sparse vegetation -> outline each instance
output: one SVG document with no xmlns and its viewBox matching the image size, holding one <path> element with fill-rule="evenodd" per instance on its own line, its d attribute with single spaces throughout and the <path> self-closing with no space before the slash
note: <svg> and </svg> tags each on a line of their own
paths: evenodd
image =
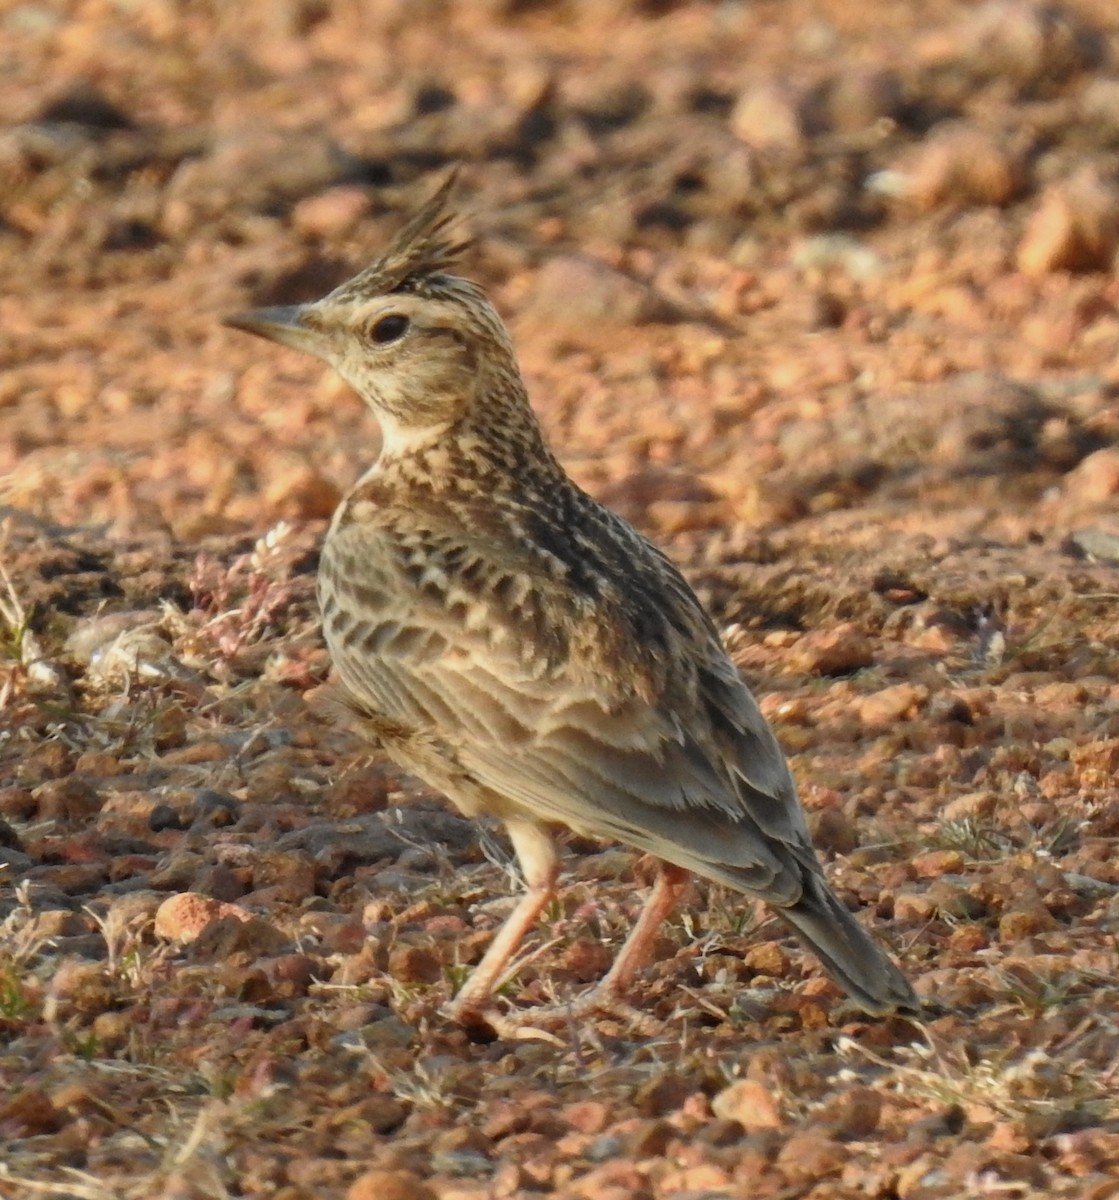
<svg viewBox="0 0 1119 1200">
<path fill-rule="evenodd" d="M 0 781 L 0 1200 L 408 1200 L 951 1197 L 1111 1200 L 1119 1170 L 1119 534 L 1116 122 L 1119 13 L 1103 0 L 812 4 L 459 4 L 12 5 L 0 15 L 6 124 L 0 136 Z M 441 1016 L 521 887 L 507 844 L 456 816 L 314 707 L 327 670 L 313 597 L 317 556 L 334 503 L 370 460 L 377 436 L 359 406 L 313 362 L 270 354 L 219 329 L 225 313 L 316 296 L 366 262 L 454 159 L 480 248 L 466 265 L 511 321 L 540 419 L 574 477 L 665 545 L 698 587 L 792 758 L 814 833 L 839 894 L 861 905 L 932 1005 L 925 1024 L 859 1018 L 773 918 L 715 886 L 688 895 L 625 1011 L 484 1043 Z M 562 1004 L 605 968 L 644 895 L 644 867 L 631 853 L 572 840 L 563 888 L 502 985 L 503 1005 Z"/>
</svg>

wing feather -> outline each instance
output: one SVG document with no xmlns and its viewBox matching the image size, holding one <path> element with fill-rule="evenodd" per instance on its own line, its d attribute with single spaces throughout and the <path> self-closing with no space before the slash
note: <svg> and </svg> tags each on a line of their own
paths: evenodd
<svg viewBox="0 0 1119 1200">
<path fill-rule="evenodd" d="M 341 637 L 330 648 L 342 681 L 364 703 L 416 732 L 435 731 L 474 780 L 538 817 L 591 835 L 617 839 L 780 904 L 794 903 L 801 892 L 801 861 L 810 841 L 784 756 L 748 689 L 737 676 L 697 600 L 678 575 L 671 582 L 694 609 L 689 652 L 672 656 L 639 682 L 604 672 L 584 647 L 595 645 L 575 613 L 550 611 L 546 595 L 532 612 L 574 631 L 546 670 L 525 648 L 533 639 L 533 628 L 510 628 L 511 614 L 501 599 L 477 590 L 465 597 L 456 593 L 453 573 L 445 573 L 450 591 L 440 596 L 416 579 L 406 538 L 356 525 L 333 534 L 334 551 L 364 562 L 376 558 L 377 593 L 385 599 L 376 620 L 395 627 L 376 652 L 351 653 Z M 329 558 L 325 554 L 321 586 L 324 610 L 346 600 L 332 580 Z M 659 677 L 660 687 L 650 696 L 647 679 Z M 611 620 L 610 612 L 592 613 L 600 625 Z M 455 547 L 458 560 L 469 558 L 469 548 Z M 463 599 L 467 600 L 471 618 L 463 620 Z"/>
</svg>

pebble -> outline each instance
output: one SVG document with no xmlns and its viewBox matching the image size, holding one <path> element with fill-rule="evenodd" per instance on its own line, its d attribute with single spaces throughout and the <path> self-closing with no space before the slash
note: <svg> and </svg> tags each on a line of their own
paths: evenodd
<svg viewBox="0 0 1119 1200">
<path fill-rule="evenodd" d="M 1106 271 L 1111 268 L 1119 245 L 1119 188 L 1101 178 L 1095 168 L 1085 168 L 1069 180 L 1056 183 L 1048 189 L 1028 222 L 1017 252 L 1018 268 L 1027 275 L 1038 276 L 1058 271 Z"/>
<path fill-rule="evenodd" d="M 1081 506 L 1092 507 L 1108 504 L 1119 492 L 1119 449 L 1108 447 L 1096 451 L 1084 458 L 1062 481 L 1062 491 L 1071 502 Z"/>
<path fill-rule="evenodd" d="M 946 821 L 956 821 L 990 817 L 998 806 L 999 798 L 995 793 L 988 791 L 978 791 L 964 794 L 945 804 L 941 811 L 941 818 Z"/>
<path fill-rule="evenodd" d="M 66 1115 L 58 1110 L 48 1094 L 37 1086 L 25 1086 L 9 1099 L 0 1104 L 0 1122 L 13 1130 L 12 1136 L 19 1138 L 39 1136 L 57 1131 L 65 1123 Z"/>
<path fill-rule="evenodd" d="M 866 728 L 872 730 L 889 729 L 901 721 L 914 718 L 929 695 L 929 689 L 923 685 L 904 682 L 884 688 L 863 698 L 859 703 L 858 710 L 860 719 Z"/>
<path fill-rule="evenodd" d="M 400 982 L 412 984 L 417 983 L 432 984 L 440 982 L 444 975 L 444 968 L 440 959 L 430 949 L 402 945 L 394 947 L 389 956 L 388 969 L 391 976 Z"/>
<path fill-rule="evenodd" d="M 71 775 L 61 779 L 49 780 L 35 789 L 32 794 L 38 805 L 38 815 L 40 819 L 70 824 L 84 824 L 100 812 L 103 801 L 100 793 L 91 783 Z"/>
<path fill-rule="evenodd" d="M 551 256 L 536 275 L 532 290 L 518 315 L 518 327 L 535 330 L 554 338 L 560 335 L 587 344 L 595 344 L 610 332 L 646 322 L 669 319 L 678 315 L 676 308 L 646 284 L 605 262 L 590 257 L 570 255 Z"/>
<path fill-rule="evenodd" d="M 896 921 L 905 922 L 924 922 L 932 919 L 936 913 L 936 904 L 924 893 L 900 893 L 894 897 L 893 906 L 893 916 Z"/>
<path fill-rule="evenodd" d="M 784 1170 L 791 1180 L 811 1180 L 815 1182 L 839 1171 L 849 1158 L 849 1152 L 843 1144 L 817 1130 L 810 1129 L 792 1135 L 777 1156 L 777 1165 Z"/>
<path fill-rule="evenodd" d="M 871 1136 L 878 1127 L 883 1109 L 883 1097 L 880 1093 L 868 1087 L 855 1086 L 844 1090 L 827 1103 L 818 1116 L 820 1123 L 830 1126 L 836 1137 L 860 1139 Z"/>
<path fill-rule="evenodd" d="M 370 213 L 373 201 L 367 188 L 357 185 L 339 185 L 300 200 L 292 209 L 291 222 L 294 229 L 303 236 L 319 238 L 331 243 L 349 236 Z"/>
<path fill-rule="evenodd" d="M 954 874 L 962 872 L 965 866 L 963 855 L 958 850 L 935 850 L 912 857 L 911 864 L 913 872 L 918 878 L 935 878 L 948 874 Z"/>
<path fill-rule="evenodd" d="M 812 631 L 800 639 L 788 653 L 786 662 L 790 670 L 801 674 L 835 675 L 850 674 L 873 663 L 873 646 L 866 634 L 852 623 L 845 623 L 831 629 Z"/>
<path fill-rule="evenodd" d="M 903 198 L 923 212 L 942 207 L 960 208 L 1008 204 L 1019 196 L 1025 184 L 1025 172 L 1022 152 L 1006 138 L 964 123 L 941 126 L 912 153 L 906 166 L 871 177 L 871 188 Z"/>
<path fill-rule="evenodd" d="M 734 1082 L 719 1092 L 712 1098 L 711 1107 L 716 1117 L 737 1121 L 745 1130 L 770 1129 L 782 1128 L 786 1123 L 779 1104 L 770 1089 L 756 1080 L 743 1079 Z"/>
<path fill-rule="evenodd" d="M 841 809 L 828 808 L 815 810 L 808 813 L 808 831 L 812 836 L 813 845 L 822 853 L 839 854 L 850 854 L 858 845 L 858 829 L 854 821 Z"/>
<path fill-rule="evenodd" d="M 802 98 L 787 85 L 773 80 L 752 84 L 737 100 L 730 116 L 730 129 L 739 138 L 758 150 L 794 151 L 801 149 L 805 136 Z"/>
<path fill-rule="evenodd" d="M 155 934 L 159 937 L 181 944 L 187 944 L 196 940 L 210 923 L 221 918 L 231 918 L 244 922 L 253 919 L 251 914 L 240 906 L 195 893 L 187 892 L 171 896 L 162 902 L 156 912 L 154 922 Z"/>
<path fill-rule="evenodd" d="M 1102 54 L 1101 36 L 1078 16 L 1069 5 L 1032 3 L 1028 0 L 990 0 L 982 4 L 958 28 L 955 48 L 959 59 L 967 63 L 980 78 L 1008 79 L 1023 85 L 1052 85 L 1089 66 Z"/>
</svg>

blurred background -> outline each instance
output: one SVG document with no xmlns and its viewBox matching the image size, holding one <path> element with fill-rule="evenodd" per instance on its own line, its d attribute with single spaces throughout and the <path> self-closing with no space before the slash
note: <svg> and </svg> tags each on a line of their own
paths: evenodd
<svg viewBox="0 0 1119 1200">
<path fill-rule="evenodd" d="M 497 1196 L 678 1200 L 686 1196 L 1116 1196 L 1119 920 L 1119 400 L 1119 9 L 1114 0 L 537 0 L 0 0 L 0 1140 L 0 1196 L 487 1200 Z M 561 1040 L 473 1044 L 438 1009 L 482 951 L 513 885 L 493 842 L 312 707 L 329 669 L 314 597 L 318 550 L 333 506 L 378 452 L 375 421 L 324 365 L 221 325 L 243 307 L 316 298 L 371 260 L 456 163 L 463 220 L 477 239 L 464 264 L 509 320 L 537 412 L 572 476 L 666 547 L 708 604 L 790 759 L 828 875 L 898 953 L 921 993 L 945 1005 L 927 1024 L 852 1022 L 806 958 L 737 899 L 704 887 L 685 900 L 636 996 L 656 1036 L 612 1018 L 574 1023 Z M 646 884 L 631 852 L 578 840 L 543 942 L 510 986 L 515 1007 L 573 993 L 601 973 Z"/>
<path fill-rule="evenodd" d="M 462 210 L 479 243 L 468 265 L 513 325 L 537 406 L 564 459 L 582 483 L 688 554 L 710 539 L 817 521 L 907 525 L 918 500 L 925 528 L 998 528 L 1018 539 L 1037 523 L 1073 526 L 1119 488 L 1114 391 L 1119 334 L 1112 267 L 1119 230 L 1119 13 L 1105 0 L 957 2 L 531 0 L 288 0 L 232 5 L 146 0 L 6 4 L 0 18 L 0 501 L 24 514 L 126 534 L 159 530 L 184 541 L 322 517 L 377 450 L 374 423 L 325 368 L 221 328 L 222 315 L 243 306 L 315 298 L 366 262 L 452 163 L 463 163 Z"/>
</svg>

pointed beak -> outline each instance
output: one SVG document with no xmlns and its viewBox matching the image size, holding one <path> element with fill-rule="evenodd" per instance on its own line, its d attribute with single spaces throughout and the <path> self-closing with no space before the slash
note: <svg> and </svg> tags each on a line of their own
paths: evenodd
<svg viewBox="0 0 1119 1200">
<path fill-rule="evenodd" d="M 223 323 L 228 326 L 242 330 L 316 356 L 320 355 L 321 339 L 317 331 L 307 325 L 303 319 L 308 306 L 295 305 L 260 308 L 224 318 Z"/>
</svg>

